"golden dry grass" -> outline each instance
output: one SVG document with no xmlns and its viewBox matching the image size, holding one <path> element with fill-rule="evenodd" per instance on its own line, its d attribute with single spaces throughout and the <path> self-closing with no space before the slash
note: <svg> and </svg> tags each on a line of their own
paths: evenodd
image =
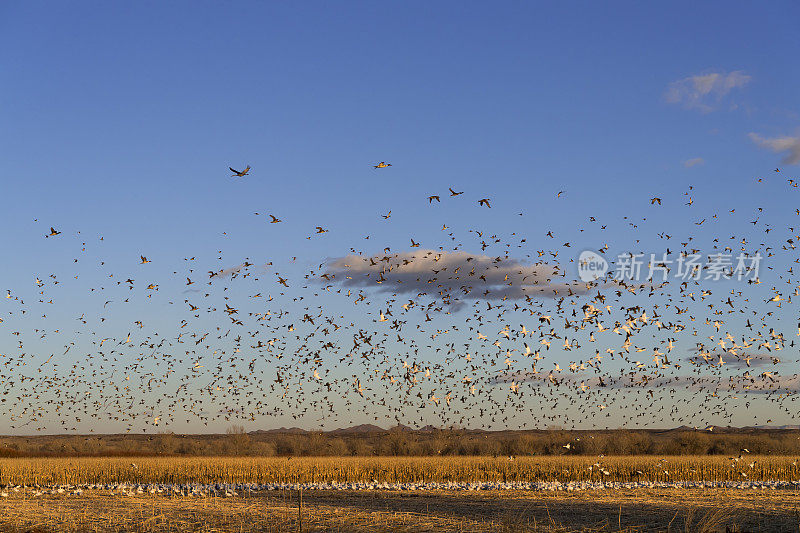
<svg viewBox="0 0 800 533">
<path fill-rule="evenodd" d="M 94 532 L 229 531 L 298 531 L 301 517 L 304 531 L 538 531 L 543 532 L 726 531 L 800 531 L 800 490 L 626 489 L 550 493 L 515 491 L 304 491 L 302 510 L 298 510 L 297 491 L 252 492 L 225 499 L 217 496 L 187 497 L 170 494 L 113 494 L 108 490 L 89 490 L 80 495 L 63 494 L 35 496 L 35 489 L 7 490 L 9 496 L 0 499 L 0 531 L 90 531 Z M 144 458 L 0 459 L 0 485 L 73 485 L 103 483 L 273 483 L 369 481 L 394 482 L 502 481 L 661 480 L 742 480 L 741 471 L 747 472 L 749 479 L 796 480 L 800 477 L 793 457 L 750 456 L 737 462 L 724 457 L 615 457 L 593 458 L 573 456 L 509 459 L 476 457 L 414 458 Z M 589 469 L 598 459 L 602 467 Z"/>
<path fill-rule="evenodd" d="M 107 491 L 90 491 L 81 496 L 34 498 L 22 491 L 0 501 L 0 531 L 170 532 L 185 531 L 214 532 L 297 532 L 302 522 L 303 531 L 352 531 L 375 532 L 402 531 L 462 531 L 597 532 L 601 531 L 618 532 L 670 531 L 675 532 L 747 531 L 776 532 L 798 531 L 800 524 L 800 494 L 796 491 L 754 491 L 651 489 L 551 494 L 491 491 L 486 493 L 420 492 L 369 492 L 317 491 L 304 493 L 302 510 L 298 511 L 297 491 L 289 491 L 225 498 L 172 497 L 160 495 L 110 496 Z"/>
<path fill-rule="evenodd" d="M 140 483 L 245 483 L 352 482 L 392 482 L 601 481 L 706 481 L 779 480 L 790 481 L 800 479 L 797 457 L 765 456 L 747 456 L 737 462 L 718 456 L 618 457 L 548 456 L 516 458 L 454 457 L 384 458 L 345 457 L 297 458 L 227 457 L 111 458 L 94 458 L 0 459 L 0 484 L 34 485 L 113 483 L 117 482 Z M 601 467 L 591 466 L 599 461 Z"/>
</svg>

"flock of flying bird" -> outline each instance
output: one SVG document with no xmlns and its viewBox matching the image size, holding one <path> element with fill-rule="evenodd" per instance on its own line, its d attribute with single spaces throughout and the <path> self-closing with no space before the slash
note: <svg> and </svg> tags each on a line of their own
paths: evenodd
<svg viewBox="0 0 800 533">
<path fill-rule="evenodd" d="M 708 281 L 699 276 L 658 280 L 605 278 L 583 283 L 573 273 L 577 257 L 570 242 L 554 246 L 556 229 L 525 237 L 516 232 L 503 236 L 475 228 L 460 236 L 443 224 L 439 246 L 424 248 L 412 238 L 409 250 L 370 252 L 350 248 L 348 255 L 321 262 L 305 273 L 281 274 L 272 263 L 243 262 L 233 267 L 201 268 L 195 256 L 170 269 L 171 275 L 147 271 L 163 259 L 142 254 L 127 273 L 103 271 L 101 281 L 87 288 L 76 265 L 92 261 L 102 271 L 106 260 L 91 255 L 97 244 L 51 226 L 45 238 L 73 239 L 75 257 L 69 274 L 41 273 L 27 286 L 8 291 L 0 323 L 3 333 L 1 412 L 13 428 L 77 430 L 106 423 L 131 430 L 246 422 L 262 427 L 296 419 L 313 428 L 355 422 L 495 428 L 534 427 L 719 425 L 752 414 L 753 425 L 796 419 L 800 381 L 792 369 L 799 359 L 792 328 L 798 317 L 791 300 L 800 294 L 794 263 L 799 263 L 800 210 L 780 215 L 797 216 L 797 226 L 773 227 L 762 208 L 755 208 L 752 235 L 724 235 L 725 229 L 714 228 L 706 249 L 699 234 L 679 237 L 667 230 L 649 236 L 664 244 L 669 261 L 698 254 L 760 254 L 765 258 L 760 276 L 741 281 Z M 694 228 L 738 216 L 739 208 L 704 214 Z M 599 233 L 615 222 L 593 215 L 585 222 Z M 626 231 L 643 232 L 644 222 L 621 217 Z M 691 186 L 678 206 L 695 210 Z M 443 201 L 439 194 L 426 196 L 430 210 Z M 230 168 L 233 177 L 250 177 L 250 165 L 240 171 Z M 382 172 L 393 165 L 382 161 L 372 167 Z M 490 198 L 480 198 L 477 205 L 491 209 Z M 62 316 L 56 328 L 49 325 L 51 315 Z M 610 253 L 609 244 L 594 247 L 600 253 Z M 464 194 L 450 187 L 448 199 Z M 649 206 L 662 206 L 662 198 L 654 197 Z M 284 222 L 269 214 L 271 225 Z M 329 232 L 317 225 L 315 236 Z"/>
</svg>

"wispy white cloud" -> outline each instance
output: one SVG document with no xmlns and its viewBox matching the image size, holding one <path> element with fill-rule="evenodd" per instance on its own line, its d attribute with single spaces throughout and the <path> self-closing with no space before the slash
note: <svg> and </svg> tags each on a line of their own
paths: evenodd
<svg viewBox="0 0 800 533">
<path fill-rule="evenodd" d="M 786 376 L 780 375 L 776 372 L 746 373 L 736 376 L 728 376 L 708 374 L 702 375 L 677 375 L 673 376 L 655 375 L 641 372 L 629 373 L 619 377 L 607 376 L 598 376 L 585 372 L 570 373 L 560 372 L 546 372 L 533 373 L 529 371 L 503 372 L 489 381 L 492 385 L 511 383 L 529 383 L 535 386 L 554 386 L 585 390 L 589 392 L 605 390 L 683 388 L 687 390 L 711 392 L 729 392 L 763 394 L 779 392 L 800 392 L 800 375 L 794 374 Z"/>
<path fill-rule="evenodd" d="M 234 276 L 243 269 L 251 265 L 251 264 L 246 262 L 241 264 L 230 267 L 224 268 L 218 271 L 209 271 L 209 278 L 222 278 L 230 276 Z"/>
<path fill-rule="evenodd" d="M 766 138 L 752 132 L 748 134 L 752 141 L 759 146 L 770 150 L 776 153 L 786 153 L 782 161 L 785 164 L 796 164 L 800 163 L 800 136 L 790 137 L 790 136 Z"/>
<path fill-rule="evenodd" d="M 711 350 L 688 357 L 684 359 L 697 365 L 705 365 L 718 367 L 727 365 L 730 367 L 740 368 L 751 367 L 761 367 L 780 364 L 781 360 L 773 354 L 747 352 L 743 353 L 733 353 L 716 348 Z M 693 349 L 694 352 L 701 352 L 697 349 Z M 719 364 L 722 359 L 722 365 Z"/>
<path fill-rule="evenodd" d="M 567 281 L 558 266 L 544 263 L 528 264 L 510 257 L 493 257 L 462 252 L 447 252 L 421 249 L 402 253 L 367 257 L 356 254 L 330 260 L 324 277 L 328 282 L 350 287 L 372 287 L 382 291 L 397 293 L 420 293 L 458 298 L 482 299 L 521 298 L 542 296 L 551 297 L 585 292 L 588 288 L 586 284 L 579 281 Z"/>
<path fill-rule="evenodd" d="M 698 157 L 686 160 L 683 164 L 686 168 L 690 168 L 697 165 L 701 165 L 705 163 L 704 159 L 701 157 Z"/>
<path fill-rule="evenodd" d="M 721 72 L 715 72 L 687 77 L 673 82 L 669 85 L 664 95 L 665 100 L 669 103 L 680 105 L 688 109 L 697 109 L 703 112 L 710 112 L 734 89 L 747 85 L 753 79 L 742 71 L 734 71 L 729 73 Z"/>
</svg>

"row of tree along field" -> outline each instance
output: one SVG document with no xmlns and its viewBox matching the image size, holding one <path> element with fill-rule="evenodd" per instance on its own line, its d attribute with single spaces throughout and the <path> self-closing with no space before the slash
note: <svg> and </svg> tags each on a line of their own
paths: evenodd
<svg viewBox="0 0 800 533">
<path fill-rule="evenodd" d="M 448 429 L 410 430 L 406 428 L 360 430 L 343 430 L 331 432 L 305 432 L 297 430 L 245 432 L 243 428 L 234 426 L 226 434 L 186 435 L 163 432 L 156 434 L 73 435 L 16 436 L 0 437 L 0 457 L 61 456 L 300 456 L 522 456 L 567 455 L 737 455 L 743 453 L 791 455 L 800 455 L 800 429 L 716 429 L 712 432 L 687 429 L 630 431 L 626 430 L 578 431 L 551 430 L 490 432 Z"/>
</svg>

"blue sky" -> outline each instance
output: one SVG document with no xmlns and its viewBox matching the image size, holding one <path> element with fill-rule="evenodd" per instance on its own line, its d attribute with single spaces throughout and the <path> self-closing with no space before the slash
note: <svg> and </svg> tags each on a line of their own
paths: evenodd
<svg viewBox="0 0 800 533">
<path fill-rule="evenodd" d="M 463 239 L 477 227 L 507 237 L 513 232 L 527 237 L 533 250 L 553 246 L 544 233 L 554 230 L 558 241 L 593 248 L 600 237 L 615 250 L 661 251 L 657 230 L 692 235 L 696 220 L 736 207 L 743 218 L 763 206 L 784 227 L 797 198 L 785 193 L 785 178 L 796 175 L 800 141 L 798 6 L 794 3 L 679 2 L 660 5 L 636 2 L 550 4 L 434 2 L 332 3 L 61 3 L 21 2 L 0 5 L 0 173 L 3 177 L 3 209 L 6 288 L 15 290 L 53 272 L 84 276 L 88 285 L 103 278 L 99 261 L 127 276 L 138 269 L 139 254 L 153 259 L 153 271 L 164 277 L 183 267 L 182 258 L 196 256 L 202 272 L 244 262 L 267 263 L 295 279 L 326 259 L 346 255 L 352 246 L 367 253 L 407 250 L 411 238 L 429 248 L 441 244 L 440 225 L 450 226 Z M 82 290 L 75 287 L 59 310 L 65 321 L 83 307 Z M 614 220 L 606 234 L 579 232 L 589 215 Z M 757 235 L 743 219 L 707 231 L 745 235 Z M 620 217 L 647 218 L 651 231 L 633 236 Z M 71 263 L 82 242 L 96 263 Z M 253 166 L 247 179 L 230 178 L 227 167 Z M 699 211 L 689 214 L 683 206 L 689 185 Z M 63 232 L 61 242 L 42 238 L 52 225 Z M 664 198 L 662 210 L 651 209 L 650 197 Z M 285 221 L 275 226 L 266 223 L 267 212 Z M 476 205 L 484 197 L 492 198 L 491 211 Z M 442 194 L 442 205 L 428 204 L 431 194 Z M 318 225 L 331 231 L 308 240 Z M 450 201 L 448 186 L 466 194 Z M 372 169 L 379 160 L 393 163 L 389 169 Z M 17 339 L 0 339 L 0 345 L 13 346 Z M 390 224 L 379 216 L 392 210 Z"/>
</svg>

